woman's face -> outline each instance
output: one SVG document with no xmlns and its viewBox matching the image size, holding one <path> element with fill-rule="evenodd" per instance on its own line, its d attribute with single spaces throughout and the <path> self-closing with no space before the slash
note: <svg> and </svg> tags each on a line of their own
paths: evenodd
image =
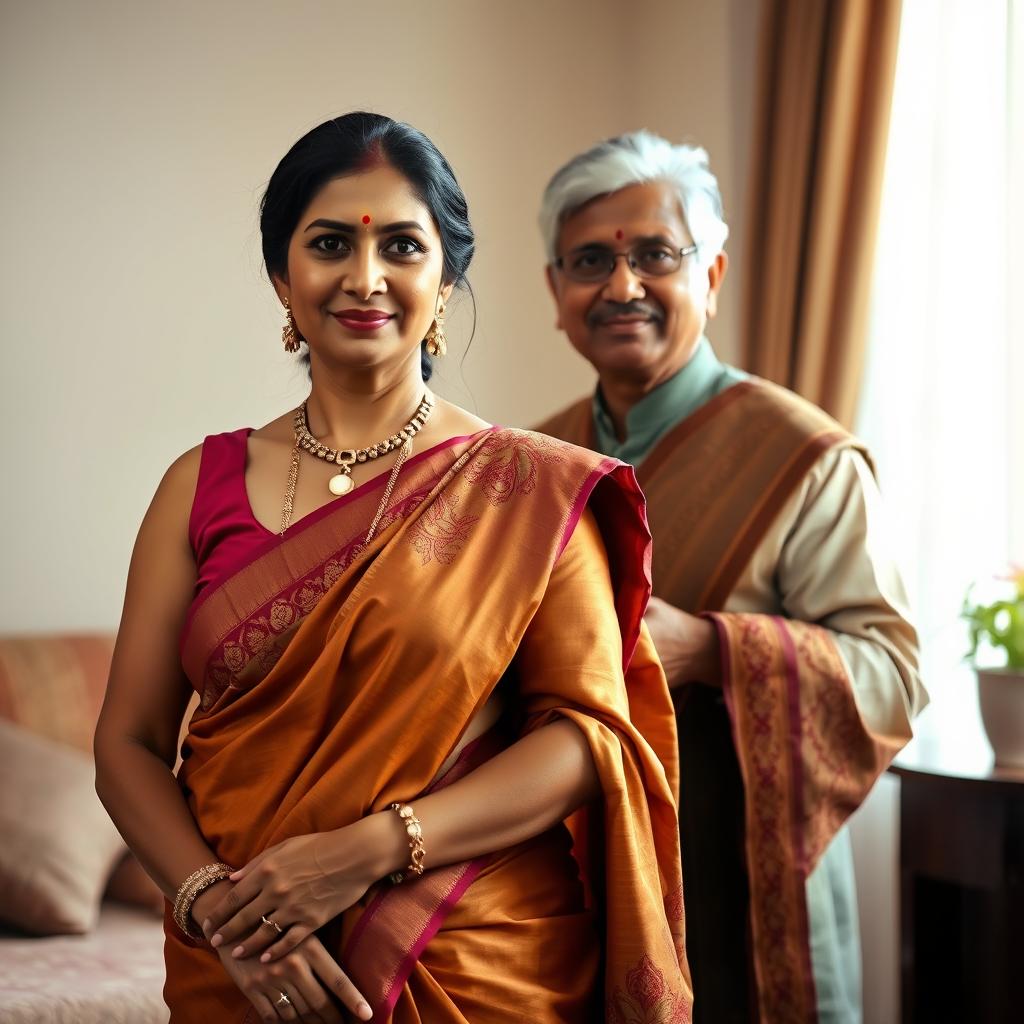
<svg viewBox="0 0 1024 1024">
<path fill-rule="evenodd" d="M 333 179 L 321 188 L 301 217 L 289 243 L 287 280 L 274 279 L 279 296 L 289 302 L 299 331 L 308 342 L 313 363 L 369 369 L 405 361 L 420 344 L 433 322 L 439 301 L 447 302 L 451 287 L 441 285 L 443 262 L 441 240 L 429 211 L 400 172 L 385 164 L 366 172 Z"/>
</svg>

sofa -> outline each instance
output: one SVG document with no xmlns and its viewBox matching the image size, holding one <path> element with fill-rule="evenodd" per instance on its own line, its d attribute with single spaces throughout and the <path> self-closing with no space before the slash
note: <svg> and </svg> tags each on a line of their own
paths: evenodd
<svg viewBox="0 0 1024 1024">
<path fill-rule="evenodd" d="M 110 635 L 43 634 L 27 636 L 0 636 L 0 1024 L 165 1024 L 169 1014 L 161 996 L 163 981 L 162 895 L 127 850 L 93 791 L 92 738 L 110 667 L 113 639 Z"/>
</svg>

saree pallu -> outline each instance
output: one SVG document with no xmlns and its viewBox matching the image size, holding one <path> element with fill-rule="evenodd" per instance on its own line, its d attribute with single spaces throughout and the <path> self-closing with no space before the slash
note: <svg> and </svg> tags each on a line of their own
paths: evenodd
<svg viewBox="0 0 1024 1024">
<path fill-rule="evenodd" d="M 638 467 L 654 540 L 653 593 L 677 607 L 713 618 L 719 633 L 725 703 L 711 687 L 687 686 L 674 692 L 683 779 L 680 814 L 684 875 L 687 879 L 697 1020 L 705 997 L 716 1011 L 710 1022 L 750 1020 L 807 1024 L 818 1019 L 809 937 L 806 880 L 834 836 L 906 739 L 872 732 L 861 716 L 847 669 L 828 628 L 776 615 L 722 611 L 749 561 L 784 506 L 822 455 L 838 446 L 855 447 L 866 460 L 867 452 L 828 415 L 782 388 L 755 378 L 729 387 L 670 430 Z M 592 402 L 588 397 L 540 427 L 571 443 L 594 445 Z"/>
<path fill-rule="evenodd" d="M 407 462 L 375 539 L 362 542 L 383 490 L 383 477 L 364 485 L 267 543 L 266 551 L 205 592 L 190 613 L 181 644 L 184 669 L 202 699 L 185 738 L 180 781 L 191 811 L 216 857 L 236 866 L 288 837 L 337 828 L 456 780 L 515 739 L 492 730 L 453 755 L 472 720 L 504 678 L 515 685 L 529 730 L 562 716 L 574 720 L 588 740 L 604 797 L 574 821 L 575 852 L 588 871 L 581 881 L 562 825 L 511 850 L 438 868 L 396 887 L 378 886 L 319 934 L 383 1021 L 518 1021 L 530 1005 L 549 1005 L 550 1020 L 593 1020 L 595 1004 L 613 1021 L 685 1022 L 691 1017 L 675 803 L 678 776 L 675 732 L 667 686 L 641 620 L 649 593 L 650 541 L 634 473 L 621 463 L 527 432 L 494 428 L 432 449 Z M 551 637 L 553 670 L 533 672 L 516 655 L 583 515 L 593 516 L 604 540 L 614 597 L 613 621 L 622 658 L 612 679 L 559 667 L 557 637 Z M 167 928 L 167 999 L 174 1023 L 245 1020 L 250 1006 L 226 975 L 213 951 Z M 594 957 L 578 955 L 595 929 L 601 938 Z M 582 907 L 584 885 L 593 899 Z"/>
</svg>

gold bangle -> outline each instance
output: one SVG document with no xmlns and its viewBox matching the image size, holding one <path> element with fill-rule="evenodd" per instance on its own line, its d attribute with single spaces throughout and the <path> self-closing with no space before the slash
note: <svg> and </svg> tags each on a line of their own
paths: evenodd
<svg viewBox="0 0 1024 1024">
<path fill-rule="evenodd" d="M 421 824 L 412 807 L 407 804 L 392 803 L 389 808 L 398 814 L 404 826 L 409 837 L 410 855 L 410 862 L 404 871 L 394 872 L 389 875 L 389 880 L 394 884 L 400 884 L 409 873 L 418 876 L 422 875 L 424 871 L 423 861 L 426 853 L 424 844 Z"/>
<path fill-rule="evenodd" d="M 173 908 L 173 919 L 181 931 L 190 938 L 199 941 L 205 939 L 202 931 L 192 922 L 191 913 L 195 901 L 202 892 L 215 883 L 228 877 L 235 870 L 223 863 L 211 863 L 200 868 L 189 876 L 178 889 Z"/>
</svg>

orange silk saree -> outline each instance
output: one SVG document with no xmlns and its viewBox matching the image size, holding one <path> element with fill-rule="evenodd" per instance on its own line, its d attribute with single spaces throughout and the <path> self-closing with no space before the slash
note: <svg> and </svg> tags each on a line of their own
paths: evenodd
<svg viewBox="0 0 1024 1024">
<path fill-rule="evenodd" d="M 185 739 L 180 782 L 198 827 L 219 859 L 236 866 L 287 837 L 335 828 L 454 781 L 522 734 L 561 716 L 574 720 L 588 739 L 604 798 L 575 817 L 574 850 L 585 871 L 580 880 L 563 825 L 513 849 L 459 864 L 438 866 L 398 886 L 379 885 L 320 934 L 374 1009 L 374 1020 L 486 1023 L 535 1017 L 529 1007 L 548 1006 L 546 1020 L 680 1022 L 691 1019 L 675 804 L 678 781 L 675 731 L 667 686 L 641 620 L 649 593 L 650 541 L 634 473 L 621 463 L 527 432 L 494 428 L 435 447 L 408 461 L 374 540 L 362 542 L 384 487 L 384 477 L 367 483 L 275 539 L 252 562 L 207 589 L 191 611 L 183 636 L 183 665 L 202 700 Z M 604 542 L 614 601 L 611 620 L 622 661 L 606 676 L 571 670 L 554 629 L 535 629 L 529 659 L 518 654 L 584 515 L 594 518 Z M 190 942 L 169 926 L 165 993 L 175 1024 L 246 1020 L 250 1007 L 207 946 Z M 443 770 L 472 719 L 501 682 L 514 695 L 522 717 L 465 745 L 451 769 Z"/>
</svg>

